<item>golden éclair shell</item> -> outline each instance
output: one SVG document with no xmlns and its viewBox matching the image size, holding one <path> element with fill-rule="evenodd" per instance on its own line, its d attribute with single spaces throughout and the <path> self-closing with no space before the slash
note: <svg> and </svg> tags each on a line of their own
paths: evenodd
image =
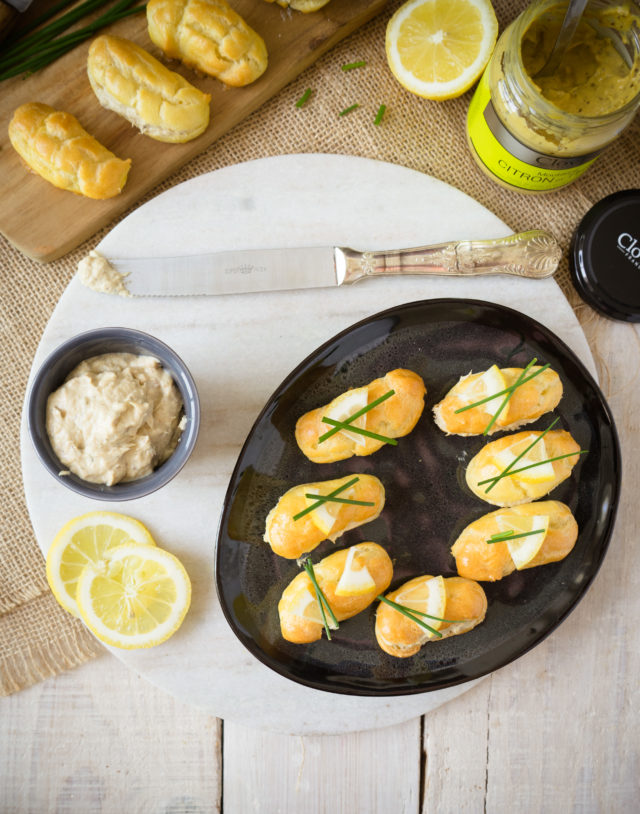
<svg viewBox="0 0 640 814">
<path fill-rule="evenodd" d="M 480 581 L 497 581 L 510 574 L 516 569 L 507 542 L 487 543 L 488 538 L 501 531 L 498 521 L 500 517 L 509 514 L 523 516 L 546 515 L 549 519 L 549 526 L 541 547 L 537 554 L 525 567 L 530 568 L 562 560 L 572 551 L 578 536 L 578 525 L 569 507 L 564 503 L 552 500 L 529 503 L 509 508 L 498 509 L 482 516 L 464 528 L 450 550 L 456 561 L 456 569 L 461 576 Z"/>
<path fill-rule="evenodd" d="M 351 474 L 342 478 L 298 485 L 284 493 L 266 518 L 264 539 L 277 555 L 291 559 L 296 559 L 314 549 L 325 539 L 335 540 L 347 531 L 377 518 L 384 507 L 385 497 L 384 486 L 378 478 L 367 474 Z M 356 500 L 373 503 L 373 506 L 368 506 L 349 504 L 333 504 L 337 509 L 334 524 L 329 535 L 325 534 L 313 521 L 310 512 L 294 521 L 294 517 L 308 506 L 305 494 L 328 494 L 355 477 L 359 479 L 349 490 L 349 498 Z"/>
<path fill-rule="evenodd" d="M 375 634 L 379 647 L 390 655 L 401 659 L 415 655 L 426 642 L 436 642 L 453 635 L 460 635 L 474 628 L 484 620 L 487 608 L 487 600 L 483 589 L 477 582 L 461 577 L 444 578 L 446 600 L 443 618 L 452 621 L 443 623 L 439 629 L 440 637 L 430 635 L 426 630 L 386 603 L 380 602 L 376 614 Z M 422 575 L 412 579 L 385 596 L 395 602 L 400 594 L 432 579 L 432 575 Z"/>
<path fill-rule="evenodd" d="M 413 430 L 423 411 L 426 389 L 423 379 L 415 372 L 404 369 L 395 369 L 368 384 L 368 399 L 370 403 L 392 389 L 395 394 L 367 412 L 366 429 L 386 437 L 397 438 L 407 435 Z M 362 445 L 340 432 L 318 444 L 319 437 L 328 431 L 328 425 L 321 420 L 336 400 L 308 412 L 298 419 L 295 431 L 296 442 L 305 456 L 315 463 L 327 463 L 341 460 L 354 456 L 364 456 L 372 454 L 384 446 L 385 442 L 365 437 Z"/>
<path fill-rule="evenodd" d="M 519 474 L 509 475 L 502 478 L 488 491 L 489 484 L 479 482 L 499 474 L 501 470 L 492 462 L 492 457 L 498 452 L 528 437 L 540 436 L 542 431 L 527 431 L 505 436 L 487 444 L 472 458 L 467 467 L 465 476 L 467 485 L 476 496 L 492 505 L 503 506 L 514 506 L 536 500 L 547 494 L 569 477 L 580 456 L 570 454 L 579 452 L 580 448 L 569 432 L 562 430 L 550 430 L 543 436 L 548 459 L 569 453 L 570 457 L 552 462 L 555 478 L 537 483 L 523 481 Z"/>
<path fill-rule="evenodd" d="M 373 602 L 376 596 L 387 589 L 393 576 L 393 566 L 390 558 L 384 548 L 373 542 L 362 542 L 354 546 L 336 551 L 314 565 L 315 576 L 331 607 L 338 621 L 342 621 L 352 617 L 364 610 Z M 278 604 L 281 632 L 284 639 L 294 643 L 309 643 L 321 639 L 324 628 L 323 624 L 291 612 L 296 606 L 301 592 L 315 592 L 308 574 L 303 569 L 286 587 Z M 357 548 L 361 561 L 367 568 L 375 583 L 374 587 L 365 593 L 354 596 L 339 596 L 335 592 L 351 548 Z"/>
</svg>

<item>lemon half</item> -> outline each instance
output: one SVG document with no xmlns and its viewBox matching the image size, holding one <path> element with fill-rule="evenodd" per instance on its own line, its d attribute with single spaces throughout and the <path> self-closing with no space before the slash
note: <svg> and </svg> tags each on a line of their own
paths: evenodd
<svg viewBox="0 0 640 814">
<path fill-rule="evenodd" d="M 63 608 L 75 616 L 80 616 L 76 600 L 76 586 L 81 573 L 87 565 L 99 567 L 105 562 L 111 550 L 124 543 L 131 542 L 152 546 L 156 545 L 153 538 L 143 524 L 132 518 L 113 512 L 97 511 L 82 515 L 71 520 L 57 534 L 47 553 L 46 568 L 47 580 L 56 599 Z"/>
<path fill-rule="evenodd" d="M 487 64 L 496 42 L 498 31 L 498 23 L 490 0 L 411 0 L 398 9 L 388 22 L 386 33 L 386 51 L 388 64 L 396 79 L 408 90 L 424 98 L 440 100 L 454 98 L 467 91 L 479 77 Z"/>
<path fill-rule="evenodd" d="M 88 566 L 82 572 L 78 580 L 76 598 L 81 618 L 93 633 L 104 643 L 126 649 L 153 647 L 168 639 L 180 626 L 189 607 L 191 598 L 191 584 L 185 569 L 175 556 L 159 547 L 128 543 L 113 549 L 105 565 L 99 568 Z"/>
</svg>

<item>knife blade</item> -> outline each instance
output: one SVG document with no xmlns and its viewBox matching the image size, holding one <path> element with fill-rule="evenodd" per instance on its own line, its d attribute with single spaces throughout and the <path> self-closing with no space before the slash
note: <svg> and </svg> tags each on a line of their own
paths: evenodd
<svg viewBox="0 0 640 814">
<path fill-rule="evenodd" d="M 106 257 L 111 266 L 123 277 L 126 288 L 132 296 L 177 296 L 234 294 L 321 287 L 340 286 L 371 276 L 419 274 L 452 275 L 507 274 L 533 278 L 550 277 L 556 270 L 562 253 L 557 241 L 550 233 L 540 230 L 532 230 L 497 239 L 453 242 L 398 250 L 362 251 L 339 247 L 272 248 L 225 251 L 172 257 Z"/>
</svg>

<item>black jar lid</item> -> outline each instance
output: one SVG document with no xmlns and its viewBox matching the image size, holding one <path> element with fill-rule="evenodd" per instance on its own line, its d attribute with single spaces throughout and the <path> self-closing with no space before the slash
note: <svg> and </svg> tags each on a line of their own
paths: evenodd
<svg viewBox="0 0 640 814">
<path fill-rule="evenodd" d="M 640 189 L 630 189 L 613 194 L 599 201 L 584 217 L 577 228 L 573 238 L 569 258 L 570 270 L 576 288 L 585 301 L 602 314 L 613 319 L 635 322 L 640 321 Z"/>
</svg>

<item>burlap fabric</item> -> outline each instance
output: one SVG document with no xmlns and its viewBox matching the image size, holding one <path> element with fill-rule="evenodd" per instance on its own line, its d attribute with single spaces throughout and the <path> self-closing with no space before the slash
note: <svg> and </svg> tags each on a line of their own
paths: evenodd
<svg viewBox="0 0 640 814">
<path fill-rule="evenodd" d="M 387 69 L 384 47 L 385 26 L 390 15 L 401 3 L 393 0 L 382 14 L 319 61 L 250 118 L 155 190 L 154 195 L 191 177 L 235 163 L 270 155 L 306 152 L 353 154 L 387 161 L 424 172 L 463 190 L 495 213 L 515 231 L 543 227 L 555 232 L 566 251 L 577 222 L 596 201 L 615 191 L 640 186 L 640 116 L 582 179 L 564 190 L 545 195 L 527 195 L 503 189 L 487 178 L 476 166 L 465 143 L 465 117 L 471 93 L 441 104 L 421 100 L 402 89 Z M 0 237 L 1 366 L 0 445 L 2 451 L 0 529 L 0 694 L 8 694 L 88 660 L 101 648 L 79 622 L 58 607 L 47 586 L 43 557 L 35 541 L 24 499 L 20 462 L 19 427 L 25 388 L 34 352 L 52 310 L 75 271 L 79 259 L 105 234 L 100 233 L 65 258 L 45 266 L 28 260 Z M 556 278 L 583 321 L 593 316 L 572 288 L 565 260 Z M 521 0 L 494 0 L 501 29 L 527 5 Z M 295 108 L 295 102 L 308 87 L 315 92 L 305 108 Z M 341 64 L 366 59 L 366 68 L 343 73 Z M 372 124 L 380 103 L 388 107 L 381 127 Z M 337 112 L 357 102 L 361 108 L 339 119 Z"/>
</svg>

